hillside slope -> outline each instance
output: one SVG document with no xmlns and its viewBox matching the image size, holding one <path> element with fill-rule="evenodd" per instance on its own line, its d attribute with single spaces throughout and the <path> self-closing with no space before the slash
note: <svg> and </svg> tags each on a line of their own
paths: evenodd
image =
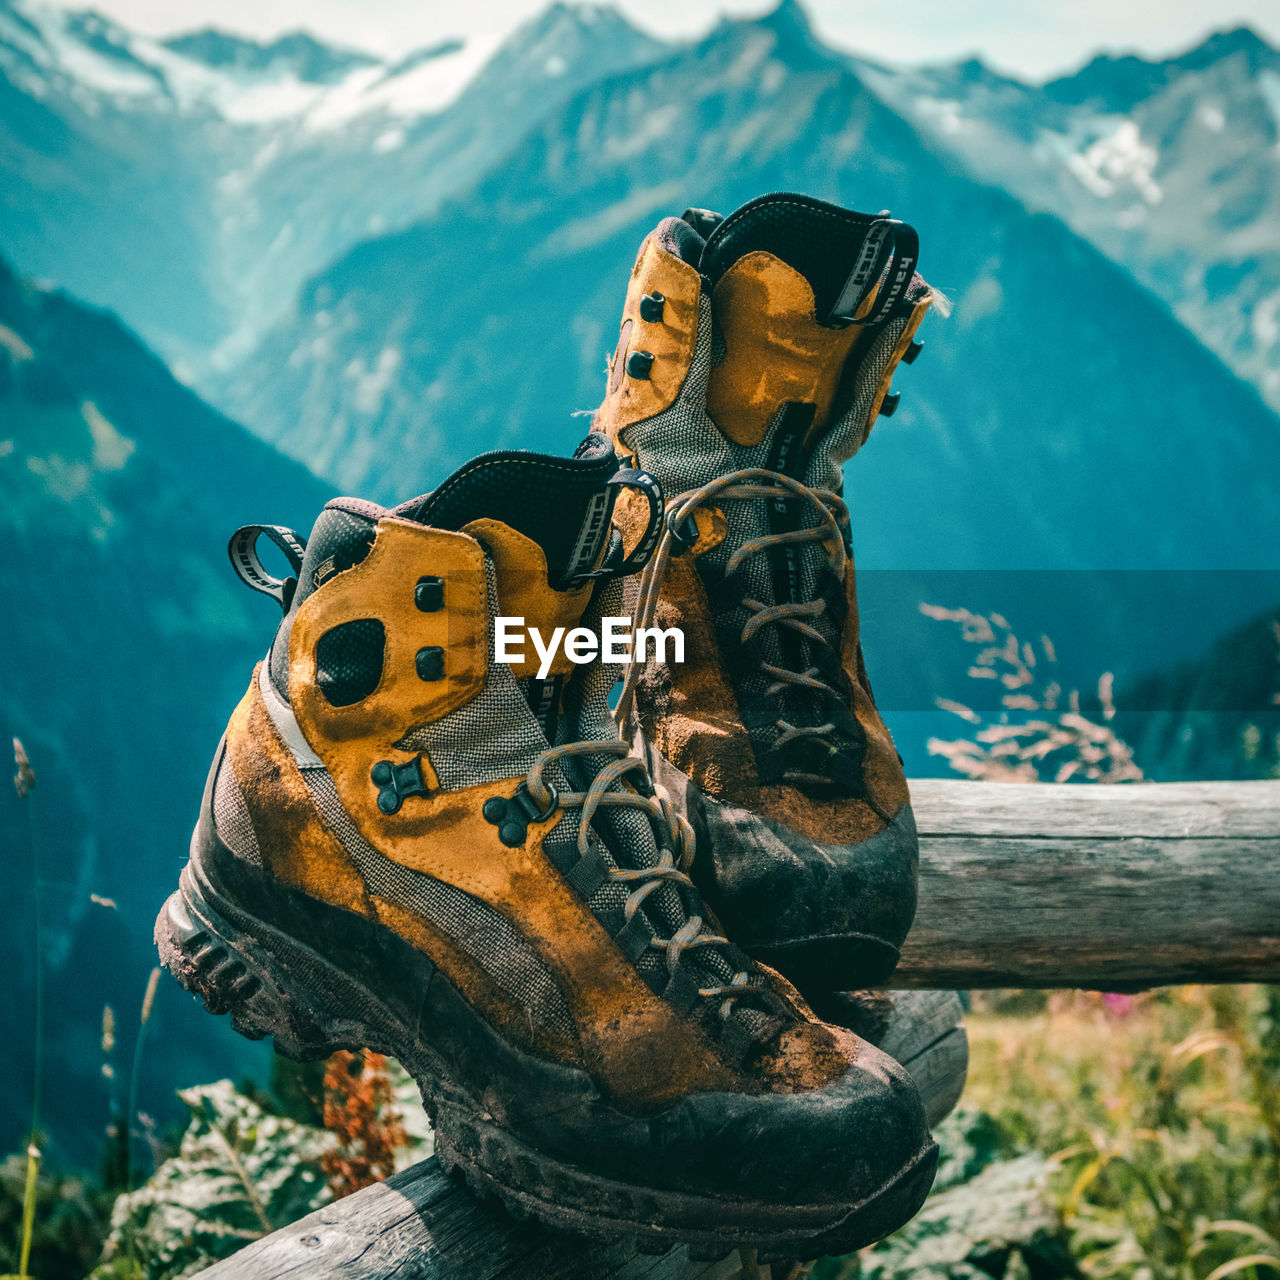
<svg viewBox="0 0 1280 1280">
<path fill-rule="evenodd" d="M 328 492 L 314 477 L 196 399 L 114 317 L 25 284 L 0 263 L 0 533 L 4 546 L 0 624 L 0 736 L 24 740 L 37 773 L 34 807 L 42 871 L 49 1019 L 45 1113 L 56 1155 L 97 1158 L 110 1085 L 100 1075 L 98 1037 L 104 1003 L 120 1015 L 122 1061 L 127 1062 L 139 1003 L 153 959 L 151 924 L 182 863 L 209 761 L 227 717 L 273 633 L 272 607 L 239 586 L 226 559 L 226 539 L 237 525 L 259 519 L 307 527 Z M 0 894 L 12 912 L 0 944 L 9 995 L 0 1005 L 0 1036 L 13 1047 L 14 1087 L 0 1099 L 0 1147 L 16 1149 L 28 1103 L 32 965 L 30 849 L 14 789 L 0 789 Z M 261 1057 L 165 981 L 143 1082 L 143 1109 L 162 1118 L 173 1111 L 172 1089 Z M 93 904 L 91 894 L 115 901 L 114 909 Z"/>
</svg>

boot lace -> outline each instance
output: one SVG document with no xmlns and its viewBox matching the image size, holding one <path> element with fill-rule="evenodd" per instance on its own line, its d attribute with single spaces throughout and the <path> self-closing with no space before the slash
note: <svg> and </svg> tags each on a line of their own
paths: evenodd
<svg viewBox="0 0 1280 1280">
<path fill-rule="evenodd" d="M 675 808 L 665 790 L 652 784 L 645 761 L 631 754 L 629 744 L 621 740 L 598 740 L 552 746 L 540 754 L 528 772 L 526 784 L 530 797 L 547 815 L 557 809 L 581 808 L 576 847 L 583 858 L 591 853 L 589 838 L 593 818 L 602 807 L 621 807 L 641 811 L 670 839 L 659 848 L 659 861 L 651 866 L 635 868 L 605 867 L 609 879 L 632 885 L 623 909 L 624 923 L 629 923 L 648 898 L 665 885 L 694 889 L 690 875 L 695 849 L 695 835 L 689 823 Z M 713 931 L 701 915 L 691 915 L 669 939 L 654 935 L 647 946 L 664 952 L 669 975 L 674 977 L 684 955 L 699 949 L 729 947 L 729 940 Z M 596 773 L 586 792 L 558 790 L 544 775 L 555 760 L 585 756 L 613 757 Z M 747 970 L 735 971 L 728 982 L 698 988 L 699 997 L 720 1001 L 719 1016 L 727 1020 L 736 1001 L 754 993 Z"/>
<path fill-rule="evenodd" d="M 638 601 L 633 626 L 633 656 L 635 632 L 653 624 L 669 561 L 689 545 L 680 532 L 700 508 L 735 500 L 778 500 L 780 496 L 801 498 L 818 516 L 818 524 L 808 528 L 765 535 L 746 540 L 732 552 L 724 568 L 727 578 L 749 557 L 781 546 L 816 543 L 824 547 L 831 570 L 843 581 L 848 559 L 844 535 L 849 519 L 847 505 L 835 491 L 810 487 L 785 474 L 760 468 L 746 468 L 725 474 L 704 485 L 670 499 L 666 505 L 665 528 L 658 547 L 640 577 Z M 767 624 L 787 627 L 826 647 L 831 643 L 812 623 L 827 610 L 825 600 L 792 601 L 770 604 L 745 596 L 741 602 L 750 613 L 739 637 L 744 644 Z M 770 697 L 791 685 L 812 689 L 839 700 L 841 693 L 820 677 L 817 665 L 798 672 L 762 660 L 759 667 L 773 679 L 765 694 Z M 614 717 L 628 742 L 634 737 L 634 700 L 642 664 L 632 656 Z M 794 725 L 780 717 L 774 723 L 780 734 L 773 743 L 775 751 L 803 738 L 829 744 L 836 724 Z M 783 775 L 788 781 L 826 783 L 827 777 L 798 770 L 789 770 Z"/>
</svg>

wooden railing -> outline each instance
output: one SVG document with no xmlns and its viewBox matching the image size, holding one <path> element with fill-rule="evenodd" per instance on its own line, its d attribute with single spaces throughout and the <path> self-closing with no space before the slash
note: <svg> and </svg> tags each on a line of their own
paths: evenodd
<svg viewBox="0 0 1280 1280">
<path fill-rule="evenodd" d="M 1172 984 L 1280 981 L 1280 781 L 1137 784 L 1086 786 L 923 780 L 910 784 L 921 840 L 920 899 L 917 917 L 893 984 L 918 987 L 1073 987 L 1117 991 Z"/>
<path fill-rule="evenodd" d="M 1280 981 L 1280 782 L 1054 786 L 927 780 L 911 784 L 921 841 L 920 903 L 916 924 L 894 979 L 892 1013 L 878 1042 L 912 1072 L 934 1121 L 954 1106 L 963 1083 L 968 1054 L 955 989 L 983 987 L 1079 987 L 1117 991 L 1188 982 Z M 493 1205 L 480 1203 L 428 1160 L 386 1181 L 331 1204 L 202 1273 L 206 1280 L 371 1280 L 393 1276 L 398 1280 L 687 1280 L 770 1273 L 737 1256 L 714 1263 L 691 1260 L 682 1248 L 659 1258 L 638 1255 L 628 1242 L 593 1243 L 514 1221 Z"/>
</svg>

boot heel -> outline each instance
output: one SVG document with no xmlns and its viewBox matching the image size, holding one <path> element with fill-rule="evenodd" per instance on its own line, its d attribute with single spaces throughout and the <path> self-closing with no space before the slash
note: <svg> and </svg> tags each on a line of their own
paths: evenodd
<svg viewBox="0 0 1280 1280">
<path fill-rule="evenodd" d="M 373 1038 L 346 1035 L 323 1014 L 327 1002 L 295 977 L 297 969 L 258 936 L 234 924 L 209 904 L 188 867 L 183 873 L 179 889 L 171 895 L 157 917 L 154 936 L 162 964 L 186 990 L 199 997 L 211 1014 L 229 1014 L 234 1030 L 252 1040 L 273 1036 L 277 1051 L 295 1060 L 307 1061 L 325 1057 L 340 1048 L 355 1048 Z"/>
</svg>

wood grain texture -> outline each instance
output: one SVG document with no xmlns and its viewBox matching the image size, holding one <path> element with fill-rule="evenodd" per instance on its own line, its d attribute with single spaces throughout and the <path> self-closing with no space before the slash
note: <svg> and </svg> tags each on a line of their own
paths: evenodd
<svg viewBox="0 0 1280 1280">
<path fill-rule="evenodd" d="M 683 1280 L 732 1280 L 744 1273 L 738 1253 L 718 1261 L 692 1261 L 683 1247 L 658 1258 L 637 1253 L 630 1241 L 593 1242 L 514 1220 L 495 1204 L 477 1200 L 462 1185 L 445 1175 L 433 1157 L 387 1180 L 316 1211 L 200 1273 L 203 1280 L 421 1280 Z M 893 1010 L 880 1044 L 916 1076 L 932 1118 L 951 1109 L 962 1085 L 967 1057 L 960 1001 L 953 992 L 915 991 L 893 993 Z M 769 1268 L 761 1267 L 760 1280 L 770 1280 Z"/>
<path fill-rule="evenodd" d="M 921 837 L 920 906 L 893 984 L 906 987 L 1080 987 L 1120 991 L 1185 982 L 1280 981 L 1280 781 L 1083 786 L 926 780 L 910 787 Z"/>
</svg>

